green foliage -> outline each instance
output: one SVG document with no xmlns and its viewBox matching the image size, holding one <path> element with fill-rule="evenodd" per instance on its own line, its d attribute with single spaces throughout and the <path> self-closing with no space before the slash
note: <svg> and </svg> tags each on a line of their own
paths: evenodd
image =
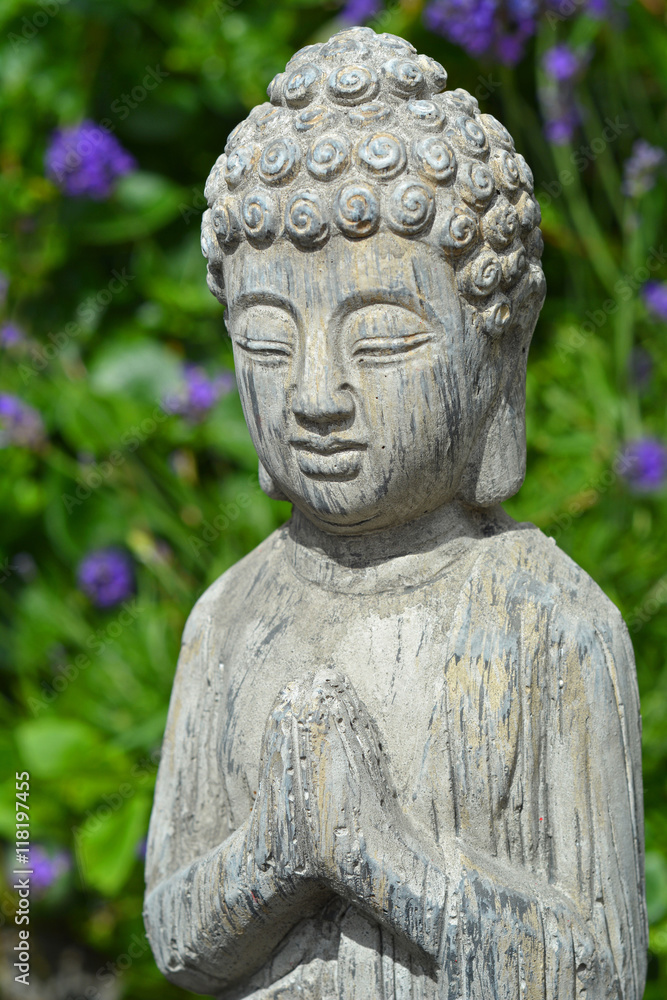
<svg viewBox="0 0 667 1000">
<path fill-rule="evenodd" d="M 223 397 L 200 423 L 166 412 L 161 400 L 178 385 L 183 360 L 204 365 L 211 373 L 233 365 L 221 308 L 206 290 L 199 238 L 204 182 L 232 127 L 265 97 L 265 86 L 295 50 L 338 29 L 337 5 L 304 0 L 82 0 L 39 5 L 13 0 L 0 7 L 0 269 L 11 277 L 5 316 L 23 327 L 27 341 L 3 352 L 0 391 L 18 395 L 42 414 L 47 434 L 41 447 L 0 449 L 0 594 L 2 659 L 0 833 L 7 843 L 7 869 L 13 865 L 14 771 L 30 770 L 31 843 L 71 852 L 72 869 L 34 902 L 35 940 L 78 946 L 100 990 L 105 967 L 123 997 L 166 998 L 187 995 L 163 982 L 144 943 L 128 966 L 119 960 L 141 936 L 142 860 L 137 846 L 145 835 L 168 700 L 184 622 L 199 593 L 289 516 L 288 506 L 270 501 L 259 491 L 254 454 L 235 391 Z M 618 450 L 631 437 L 667 435 L 665 326 L 650 318 L 638 292 L 648 277 L 667 281 L 667 253 L 662 245 L 667 185 L 663 176 L 645 196 L 630 200 L 621 194 L 622 165 L 638 137 L 660 146 L 666 130 L 667 41 L 662 4 L 630 3 L 625 27 L 581 16 L 543 27 L 516 70 L 477 62 L 423 27 L 420 1 L 390 4 L 379 29 L 399 32 L 446 65 L 452 86 L 463 86 L 510 128 L 533 169 L 543 210 L 548 297 L 531 351 L 528 382 L 528 473 L 525 485 L 507 507 L 514 517 L 536 522 L 597 580 L 631 624 L 643 704 L 648 888 L 652 955 L 647 1000 L 664 997 L 667 985 L 667 704 L 667 575 L 667 498 L 665 490 L 634 494 L 616 470 Z M 44 155 L 53 129 L 85 119 L 101 122 L 135 156 L 139 169 L 123 177 L 107 200 L 66 198 L 44 174 Z M 571 146 L 550 147 L 541 134 L 537 92 L 543 81 L 541 55 L 559 39 L 590 46 L 592 61 L 577 91 L 584 121 Z M 77 564 L 91 550 L 110 545 L 126 547 L 136 563 L 136 591 L 123 606 L 97 610 L 77 587 Z M 643 386 L 631 377 L 631 351 L 639 347 L 651 357 L 652 375 Z M 11 920 L 11 895 L 5 887 L 0 920 Z"/>
</svg>

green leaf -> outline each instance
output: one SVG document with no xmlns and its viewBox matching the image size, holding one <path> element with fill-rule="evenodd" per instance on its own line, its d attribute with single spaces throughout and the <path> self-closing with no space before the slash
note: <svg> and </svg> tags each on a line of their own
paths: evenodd
<svg viewBox="0 0 667 1000">
<path fill-rule="evenodd" d="M 97 219 L 81 223 L 77 230 L 77 235 L 83 243 L 103 245 L 140 239 L 160 229 L 178 215 L 180 207 L 188 198 L 180 188 L 160 175 L 137 171 L 127 175 L 119 181 L 114 198 L 110 204 L 111 216 L 107 207 L 101 208 Z"/>
<path fill-rule="evenodd" d="M 656 923 L 664 917 L 667 912 L 667 861 L 663 855 L 657 851 L 647 851 L 645 861 L 647 909 L 650 923 Z"/>
<path fill-rule="evenodd" d="M 14 774 L 12 773 L 10 780 L 0 783 L 0 836 L 8 841 L 12 841 L 16 831 L 16 813 L 14 796 L 15 792 L 15 787 Z"/>
<path fill-rule="evenodd" d="M 127 879 L 135 863 L 137 845 L 146 830 L 150 806 L 150 797 L 144 792 L 132 793 L 132 786 L 127 785 L 131 794 L 125 799 L 120 791 L 99 806 L 97 810 L 89 814 L 84 824 L 74 830 L 74 848 L 81 878 L 86 885 L 108 896 L 115 895 Z"/>
<path fill-rule="evenodd" d="M 179 360 L 173 352 L 157 343 L 147 339 L 136 339 L 111 343 L 99 351 L 91 368 L 91 388 L 101 395 L 125 394 L 157 403 L 165 393 L 179 384 L 180 378 Z"/>
<path fill-rule="evenodd" d="M 76 770 L 82 760 L 87 758 L 100 742 L 98 731 L 85 723 L 74 719 L 56 718 L 45 718 L 21 723 L 16 729 L 15 734 L 20 756 L 21 765 L 35 777 L 54 778 Z"/>
</svg>

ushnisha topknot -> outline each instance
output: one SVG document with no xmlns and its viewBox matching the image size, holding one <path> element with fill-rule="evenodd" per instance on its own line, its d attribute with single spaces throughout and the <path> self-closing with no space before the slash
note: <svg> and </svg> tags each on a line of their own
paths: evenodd
<svg viewBox="0 0 667 1000">
<path fill-rule="evenodd" d="M 446 92 L 447 73 L 437 61 L 418 53 L 407 40 L 362 26 L 339 32 L 325 43 L 306 46 L 295 54 L 268 86 L 270 102 L 255 107 L 230 135 L 206 182 L 205 194 L 209 205 L 202 222 L 202 250 L 208 261 L 209 289 L 224 303 L 223 261 L 244 239 L 260 249 L 283 237 L 304 251 L 315 250 L 337 235 L 356 241 L 385 230 L 434 245 L 455 268 L 460 291 L 487 333 L 495 335 L 512 322 L 526 294 L 543 298 L 545 284 L 540 262 L 542 247 L 539 206 L 533 195 L 533 175 L 504 126 L 491 115 L 480 113 L 477 101 L 463 89 Z"/>
</svg>

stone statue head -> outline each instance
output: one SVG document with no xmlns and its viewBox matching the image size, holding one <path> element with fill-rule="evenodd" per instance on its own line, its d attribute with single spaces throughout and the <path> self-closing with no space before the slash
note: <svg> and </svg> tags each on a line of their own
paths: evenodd
<svg viewBox="0 0 667 1000">
<path fill-rule="evenodd" d="M 476 507 L 491 507 L 517 492 L 525 472 L 525 373 L 527 350 L 545 293 L 539 211 L 530 170 L 506 129 L 464 90 L 446 91 L 446 70 L 401 38 L 353 27 L 296 53 L 268 87 L 270 102 L 257 107 L 232 132 L 207 181 L 202 240 L 211 291 L 226 305 L 244 413 L 260 460 L 260 482 L 270 495 L 287 497 L 325 531 L 354 534 L 405 523 L 454 499 Z"/>
</svg>

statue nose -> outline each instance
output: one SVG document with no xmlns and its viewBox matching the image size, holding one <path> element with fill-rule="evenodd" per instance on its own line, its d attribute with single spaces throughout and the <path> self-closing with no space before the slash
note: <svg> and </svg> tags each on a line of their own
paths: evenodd
<svg viewBox="0 0 667 1000">
<path fill-rule="evenodd" d="M 300 369 L 298 382 L 294 389 L 292 408 L 297 420 L 316 423 L 341 422 L 350 419 L 354 414 L 354 403 L 353 396 L 343 382 L 342 374 L 336 361 L 335 352 L 323 326 L 315 326 L 307 340 Z"/>
<path fill-rule="evenodd" d="M 341 386 L 335 389 L 330 374 L 323 365 L 316 374 L 311 372 L 310 378 L 306 372 L 294 394 L 292 408 L 296 417 L 303 422 L 326 423 L 348 421 L 354 414 L 354 401 L 349 391 Z"/>
</svg>

